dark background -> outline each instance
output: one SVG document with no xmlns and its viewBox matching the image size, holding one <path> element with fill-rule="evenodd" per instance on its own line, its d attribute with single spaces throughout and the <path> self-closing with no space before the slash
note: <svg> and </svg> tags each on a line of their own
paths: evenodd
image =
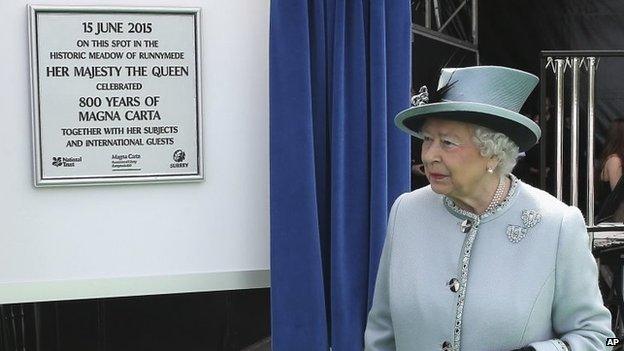
<svg viewBox="0 0 624 351">
<path fill-rule="evenodd" d="M 624 2 L 609 0 L 592 1 L 564 0 L 537 1 L 533 0 L 509 1 L 480 0 L 479 45 L 482 64 L 510 66 L 540 75 L 540 64 L 539 55 L 541 50 L 624 50 Z M 595 162 L 593 166 L 598 179 L 601 170 L 600 157 L 607 129 L 611 120 L 624 117 L 624 57 L 618 58 L 603 58 L 599 60 L 595 83 Z M 585 209 L 585 191 L 588 181 L 584 175 L 586 171 L 586 109 L 587 83 L 585 70 L 581 70 L 580 89 L 580 120 L 579 129 L 580 147 L 579 208 Z M 566 85 L 564 121 L 564 161 L 568 166 L 564 168 L 564 197 L 566 201 L 569 190 L 569 153 L 569 127 L 571 79 L 571 69 L 566 70 Z M 546 163 L 553 171 L 548 173 L 546 190 L 554 194 L 554 122 L 555 112 L 551 107 L 552 118 L 547 121 L 546 135 L 547 155 Z M 528 154 L 526 159 L 518 165 L 517 173 L 528 182 L 537 185 L 537 178 L 527 174 L 527 167 L 539 165 L 539 147 L 535 146 Z M 532 117 L 539 112 L 539 90 L 536 89 L 522 111 L 526 115 Z M 607 184 L 594 178 L 596 189 L 596 212 L 609 190 Z M 547 93 L 554 106 L 555 98 L 554 73 L 550 69 L 546 74 Z"/>
<path fill-rule="evenodd" d="M 208 350 L 238 351 L 267 337 L 270 333 L 269 289 L 251 289 L 245 290 L 119 298 L 4 305 L 0 306 L 0 351 L 40 350 L 49 351 L 114 351 Z"/>
</svg>

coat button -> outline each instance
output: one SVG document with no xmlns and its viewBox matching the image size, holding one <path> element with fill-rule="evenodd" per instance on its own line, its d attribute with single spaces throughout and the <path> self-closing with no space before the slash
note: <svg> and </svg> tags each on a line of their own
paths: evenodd
<svg viewBox="0 0 624 351">
<path fill-rule="evenodd" d="M 445 351 L 450 351 L 452 350 L 452 346 L 450 342 L 448 341 L 444 341 L 442 344 L 442 350 Z"/>
<path fill-rule="evenodd" d="M 472 221 L 468 219 L 466 219 L 461 223 L 460 228 L 461 226 L 461 232 L 464 233 L 468 233 L 472 227 Z"/>
<path fill-rule="evenodd" d="M 459 290 L 460 284 L 458 280 L 459 279 L 453 278 L 448 282 L 448 285 L 451 291 L 456 293 Z"/>
</svg>

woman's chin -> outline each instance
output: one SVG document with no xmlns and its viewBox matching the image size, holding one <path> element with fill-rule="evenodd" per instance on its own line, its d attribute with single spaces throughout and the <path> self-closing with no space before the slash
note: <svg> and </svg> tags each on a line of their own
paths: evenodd
<svg viewBox="0 0 624 351">
<path fill-rule="evenodd" d="M 450 192 L 450 188 L 448 185 L 444 184 L 440 184 L 436 182 L 431 182 L 430 184 L 433 191 L 438 194 L 445 195 L 449 193 Z"/>
</svg>

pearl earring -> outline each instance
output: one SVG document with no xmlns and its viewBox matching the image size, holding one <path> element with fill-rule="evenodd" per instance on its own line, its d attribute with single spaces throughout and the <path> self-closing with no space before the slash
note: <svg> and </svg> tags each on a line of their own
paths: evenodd
<svg viewBox="0 0 624 351">
<path fill-rule="evenodd" d="M 488 168 L 487 171 L 487 172 L 492 174 L 494 171 L 492 168 Z"/>
</svg>

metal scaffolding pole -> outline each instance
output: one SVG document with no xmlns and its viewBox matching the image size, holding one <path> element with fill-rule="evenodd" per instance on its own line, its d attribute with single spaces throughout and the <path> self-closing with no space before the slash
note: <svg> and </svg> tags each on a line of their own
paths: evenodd
<svg viewBox="0 0 624 351">
<path fill-rule="evenodd" d="M 571 180 L 570 189 L 571 193 L 570 202 L 572 206 L 578 206 L 578 194 L 579 150 L 578 126 L 579 124 L 579 79 L 581 60 L 578 56 L 572 59 L 572 90 L 571 113 Z"/>
<path fill-rule="evenodd" d="M 431 0 L 433 1 L 434 13 L 435 18 L 437 27 L 436 28 L 439 32 L 441 25 L 440 9 L 439 2 L 441 0 Z"/>
<path fill-rule="evenodd" d="M 429 29 L 431 29 L 431 1 L 433 0 L 424 0 L 425 2 L 425 27 Z"/>
<path fill-rule="evenodd" d="M 594 226 L 594 163 L 594 132 L 595 118 L 594 111 L 595 99 L 594 101 L 595 85 L 596 57 L 588 57 L 588 92 L 587 115 L 588 119 L 587 136 L 587 214 L 588 226 Z"/>
<path fill-rule="evenodd" d="M 472 3 L 472 35 L 473 43 L 476 47 L 478 44 L 478 0 L 473 0 Z"/>
<path fill-rule="evenodd" d="M 466 4 L 468 0 L 464 0 L 455 10 L 449 17 L 445 23 L 440 27 L 439 31 L 443 31 L 446 26 L 452 21 L 453 21 L 459 12 Z"/>
<path fill-rule="evenodd" d="M 562 200 L 563 186 L 563 125 L 564 103 L 564 76 L 566 60 L 562 59 L 556 59 L 556 75 L 557 93 L 556 97 L 557 101 L 556 106 L 556 195 L 557 199 Z"/>
<path fill-rule="evenodd" d="M 547 68 L 546 64 L 548 62 L 545 57 L 540 57 L 540 75 L 541 81 L 539 85 L 540 102 L 539 119 L 539 123 L 542 133 L 542 137 L 539 143 L 540 156 L 539 159 L 539 188 L 546 191 L 546 159 L 547 141 L 549 137 L 547 127 L 547 122 L 546 117 L 549 112 L 546 103 L 546 91 L 548 76 L 546 73 Z"/>
</svg>

